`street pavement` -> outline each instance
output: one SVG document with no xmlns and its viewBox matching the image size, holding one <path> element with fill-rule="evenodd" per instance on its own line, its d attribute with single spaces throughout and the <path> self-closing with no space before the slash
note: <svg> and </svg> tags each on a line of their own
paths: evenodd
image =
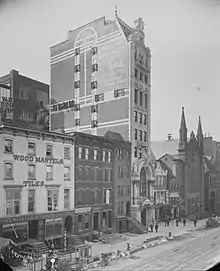
<svg viewBox="0 0 220 271">
<path fill-rule="evenodd" d="M 206 270 L 220 260 L 219 256 L 220 254 L 220 228 L 215 229 L 196 231 L 188 233 L 189 234 L 188 238 L 177 241 L 173 240 L 166 243 L 160 246 L 155 247 L 143 250 L 134 254 L 141 258 L 137 259 L 122 259 L 118 261 L 113 262 L 108 266 L 104 268 L 99 268 L 93 269 L 94 271 L 103 270 L 118 270 L 122 271 L 141 270 L 182 270 L 186 271 L 191 270 Z"/>
<path fill-rule="evenodd" d="M 195 228 L 192 221 L 187 221 L 186 225 L 184 228 L 183 223 L 179 223 L 179 225 L 177 228 L 175 221 L 171 221 L 169 227 L 165 227 L 165 226 L 164 222 L 159 223 L 159 230 L 157 234 L 155 231 L 143 234 L 136 234 L 126 233 L 122 234 L 127 237 L 127 241 L 124 241 L 120 243 L 111 245 L 110 244 L 94 243 L 90 243 L 92 246 L 92 255 L 94 256 L 99 255 L 102 253 L 107 253 L 112 252 L 117 250 L 124 251 L 127 249 L 127 243 L 129 243 L 131 247 L 132 251 L 134 249 L 140 248 L 143 244 L 143 243 L 146 239 L 158 236 L 168 237 L 170 231 L 174 237 L 185 233 L 190 231 L 194 231 L 198 229 L 199 228 L 204 227 L 206 222 L 206 218 L 197 222 L 197 227 Z"/>
</svg>

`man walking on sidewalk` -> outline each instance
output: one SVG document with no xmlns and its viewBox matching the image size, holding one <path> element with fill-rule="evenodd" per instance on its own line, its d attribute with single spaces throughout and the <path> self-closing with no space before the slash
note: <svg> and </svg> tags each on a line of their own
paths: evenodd
<svg viewBox="0 0 220 271">
<path fill-rule="evenodd" d="M 186 224 L 186 219 L 184 217 L 183 221 L 183 225 L 185 228 Z"/>
<path fill-rule="evenodd" d="M 196 217 L 194 220 L 194 227 L 196 227 L 197 221 Z"/>
</svg>

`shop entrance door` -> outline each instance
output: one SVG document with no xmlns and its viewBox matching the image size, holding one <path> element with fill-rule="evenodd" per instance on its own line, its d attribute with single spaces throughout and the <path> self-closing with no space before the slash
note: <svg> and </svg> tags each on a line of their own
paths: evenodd
<svg viewBox="0 0 220 271">
<path fill-rule="evenodd" d="M 29 239 L 38 239 L 38 220 L 32 220 L 30 221 L 29 222 Z"/>
</svg>

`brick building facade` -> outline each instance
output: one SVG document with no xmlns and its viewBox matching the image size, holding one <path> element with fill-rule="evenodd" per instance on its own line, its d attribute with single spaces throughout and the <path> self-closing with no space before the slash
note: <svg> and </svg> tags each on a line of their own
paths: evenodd
<svg viewBox="0 0 220 271">
<path fill-rule="evenodd" d="M 15 70 L 11 70 L 10 73 L 4 76 L 0 77 L 0 121 L 6 124 L 12 124 L 15 126 L 23 127 L 29 129 L 34 129 L 48 131 L 49 127 L 48 125 L 49 123 L 49 85 L 46 84 L 19 74 L 19 72 Z"/>
</svg>

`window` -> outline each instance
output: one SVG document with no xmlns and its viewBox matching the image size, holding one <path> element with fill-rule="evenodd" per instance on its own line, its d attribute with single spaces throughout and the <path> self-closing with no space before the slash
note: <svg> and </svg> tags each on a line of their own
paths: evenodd
<svg viewBox="0 0 220 271">
<path fill-rule="evenodd" d="M 134 119 L 136 123 L 138 120 L 138 116 L 137 111 L 134 111 Z"/>
<path fill-rule="evenodd" d="M 134 157 L 137 157 L 137 147 L 134 147 Z"/>
<path fill-rule="evenodd" d="M 108 204 L 111 203 L 111 189 L 105 189 L 104 192 L 104 204 Z"/>
<path fill-rule="evenodd" d="M 142 113 L 139 112 L 139 121 L 141 125 L 142 123 Z"/>
<path fill-rule="evenodd" d="M 108 172 L 108 181 L 111 182 L 112 180 L 112 170 L 109 169 Z"/>
<path fill-rule="evenodd" d="M 93 81 L 92 83 L 91 81 L 91 89 L 97 89 L 98 85 L 98 82 L 97 81 Z"/>
<path fill-rule="evenodd" d="M 70 159 L 70 148 L 68 147 L 64 147 L 64 159 Z"/>
<path fill-rule="evenodd" d="M 13 151 L 13 141 L 9 139 L 5 139 L 5 148 L 4 152 L 7 153 L 12 153 Z"/>
<path fill-rule="evenodd" d="M 13 177 L 13 164 L 11 163 L 5 163 L 5 179 L 12 179 Z"/>
<path fill-rule="evenodd" d="M 53 157 L 53 146 L 49 145 L 46 145 L 46 157 L 51 158 Z"/>
<path fill-rule="evenodd" d="M 70 181 L 70 167 L 66 166 L 64 168 L 64 181 Z"/>
<path fill-rule="evenodd" d="M 137 129 L 135 129 L 135 133 L 134 134 L 135 140 L 137 140 Z"/>
<path fill-rule="evenodd" d="M 53 167 L 49 165 L 47 165 L 46 168 L 46 180 L 52 180 L 53 178 Z"/>
<path fill-rule="evenodd" d="M 145 96 L 145 108 L 149 107 L 148 106 L 148 99 L 147 94 L 143 95 Z"/>
<path fill-rule="evenodd" d="M 142 107 L 143 101 L 143 94 L 140 90 L 140 104 Z"/>
<path fill-rule="evenodd" d="M 9 189 L 7 190 L 6 191 L 6 215 L 16 215 L 20 214 L 21 195 L 21 191 L 19 190 L 15 190 Z"/>
<path fill-rule="evenodd" d="M 111 151 L 108 151 L 108 162 L 111 162 Z"/>
<path fill-rule="evenodd" d="M 98 197 L 98 190 L 96 189 L 94 189 L 94 200 L 96 201 Z"/>
<path fill-rule="evenodd" d="M 147 132 L 144 131 L 144 142 L 148 141 L 147 140 Z"/>
<path fill-rule="evenodd" d="M 94 149 L 94 160 L 97 160 L 98 158 L 98 150 L 96 149 Z"/>
<path fill-rule="evenodd" d="M 31 164 L 29 165 L 28 166 L 28 179 L 35 179 L 36 177 L 36 166 Z"/>
<path fill-rule="evenodd" d="M 139 149 L 139 158 L 143 157 L 142 156 L 142 151 L 140 147 Z"/>
<path fill-rule="evenodd" d="M 138 76 L 138 71 L 139 70 L 135 69 L 134 74 L 135 74 L 135 78 L 139 77 Z"/>
<path fill-rule="evenodd" d="M 147 123 L 147 116 L 148 115 L 144 114 L 144 125 L 148 124 Z"/>
<path fill-rule="evenodd" d="M 64 189 L 64 208 L 65 210 L 69 210 L 70 208 L 70 195 L 69 197 L 70 193 L 70 190 L 68 189 Z"/>
<path fill-rule="evenodd" d="M 79 55 L 80 53 L 80 48 L 76 48 L 75 51 L 75 55 Z"/>
<path fill-rule="evenodd" d="M 89 214 L 86 214 L 85 217 L 85 229 L 89 229 L 89 216 L 90 218 Z"/>
<path fill-rule="evenodd" d="M 148 81 L 148 78 L 146 74 L 144 78 L 146 78 L 144 80 L 147 85 Z"/>
<path fill-rule="evenodd" d="M 53 211 L 58 210 L 58 191 L 56 190 L 50 190 L 47 192 L 48 202 L 48 211 Z"/>
<path fill-rule="evenodd" d="M 78 222 L 81 223 L 82 221 L 82 215 L 78 215 Z"/>
<path fill-rule="evenodd" d="M 29 190 L 28 193 L 28 212 L 34 212 L 35 210 L 35 191 L 33 190 Z"/>
<path fill-rule="evenodd" d="M 102 161 L 103 160 L 104 163 L 106 160 L 106 151 L 104 149 L 102 153 L 103 155 L 102 159 L 103 157 Z"/>
<path fill-rule="evenodd" d="M 134 103 L 136 103 L 137 105 L 138 101 L 138 90 L 139 89 L 135 88 L 134 97 Z"/>
<path fill-rule="evenodd" d="M 28 154 L 31 155 L 35 155 L 36 153 L 36 144 L 33 142 L 28 142 Z"/>
<path fill-rule="evenodd" d="M 81 159 L 82 159 L 82 155 L 83 151 L 82 147 L 78 147 L 78 158 Z"/>
<path fill-rule="evenodd" d="M 140 73 L 140 79 L 142 82 L 143 79 L 143 75 L 141 71 Z"/>
<path fill-rule="evenodd" d="M 106 183 L 108 180 L 108 175 L 107 177 L 108 174 L 107 169 L 103 169 L 103 179 Z"/>
<path fill-rule="evenodd" d="M 75 124 L 76 126 L 80 126 L 80 119 L 75 119 Z"/>
<path fill-rule="evenodd" d="M 139 130 L 139 140 L 142 141 L 142 132 L 143 131 Z"/>
<path fill-rule="evenodd" d="M 98 168 L 94 168 L 94 181 L 98 181 L 98 175 L 99 169 Z"/>
<path fill-rule="evenodd" d="M 88 160 L 89 158 L 89 148 L 85 148 L 85 159 Z"/>
</svg>

